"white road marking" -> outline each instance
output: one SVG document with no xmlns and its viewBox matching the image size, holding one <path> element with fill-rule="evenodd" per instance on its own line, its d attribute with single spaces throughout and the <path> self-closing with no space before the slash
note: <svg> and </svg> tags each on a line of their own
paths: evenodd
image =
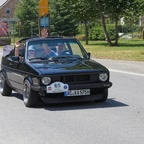
<svg viewBox="0 0 144 144">
<path fill-rule="evenodd" d="M 112 69 L 108 69 L 112 72 L 121 73 L 126 74 L 138 76 L 144 76 L 144 74 L 131 72 L 118 70 Z"/>
</svg>

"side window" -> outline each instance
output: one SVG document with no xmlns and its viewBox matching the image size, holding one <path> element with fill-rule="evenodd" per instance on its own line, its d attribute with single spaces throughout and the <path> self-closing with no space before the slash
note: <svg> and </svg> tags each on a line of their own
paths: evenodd
<svg viewBox="0 0 144 144">
<path fill-rule="evenodd" d="M 74 42 L 71 42 L 70 44 L 69 42 L 73 55 L 79 55 L 79 56 L 83 57 L 83 55 L 80 48 L 78 44 Z"/>
</svg>

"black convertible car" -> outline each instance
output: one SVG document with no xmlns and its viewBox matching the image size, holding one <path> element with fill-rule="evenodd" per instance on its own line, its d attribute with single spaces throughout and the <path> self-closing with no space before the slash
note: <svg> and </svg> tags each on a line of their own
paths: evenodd
<svg viewBox="0 0 144 144">
<path fill-rule="evenodd" d="M 1 63 L 0 80 L 0 91 L 3 96 L 11 95 L 12 91 L 15 91 L 23 95 L 24 104 L 28 107 L 32 107 L 37 105 L 38 101 L 41 99 L 46 103 L 62 103 L 69 102 L 92 101 L 98 101 L 103 102 L 107 100 L 108 94 L 108 89 L 113 85 L 109 80 L 110 75 L 108 69 L 95 61 L 90 59 L 90 53 L 87 53 L 86 51 L 77 39 L 73 38 L 53 37 L 49 37 L 47 38 L 28 38 L 20 40 L 21 44 L 18 49 L 19 51 L 18 55 L 15 54 L 16 49 L 8 50 L 11 51 L 3 55 Z M 8 51 L 7 49 L 3 51 Z"/>
</svg>

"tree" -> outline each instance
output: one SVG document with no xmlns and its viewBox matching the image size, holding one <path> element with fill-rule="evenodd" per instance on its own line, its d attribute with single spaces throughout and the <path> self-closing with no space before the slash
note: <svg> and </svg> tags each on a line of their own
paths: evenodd
<svg viewBox="0 0 144 144">
<path fill-rule="evenodd" d="M 139 22 L 141 18 L 142 16 L 143 18 L 144 13 L 143 9 L 144 5 L 144 0 L 136 0 L 133 7 L 132 6 L 131 11 L 129 11 L 125 17 L 125 23 L 130 25 L 132 30 L 132 38 L 133 36 L 133 32 L 135 25 L 135 24 L 139 24 Z M 143 29 L 141 29 L 142 30 L 143 32 Z M 141 27 L 142 28 L 142 24 Z"/>
<path fill-rule="evenodd" d="M 118 44 L 118 23 L 120 19 L 120 18 L 125 17 L 129 14 L 127 13 L 136 12 L 139 8 L 139 2 L 136 0 L 111 0 L 107 1 L 103 0 L 97 0 L 97 3 L 99 7 L 99 12 L 101 16 L 102 24 L 104 30 L 105 36 L 106 39 L 109 46 L 117 46 Z M 107 29 L 105 21 L 105 16 L 108 16 L 115 24 L 115 40 L 113 44 L 112 42 L 107 31 Z"/>
<path fill-rule="evenodd" d="M 51 25 L 53 25 L 53 32 L 54 32 L 61 36 L 74 36 L 76 35 L 78 31 L 77 30 L 77 22 L 75 18 L 74 19 L 73 10 L 71 7 L 72 5 L 71 6 L 71 1 L 63 0 L 51 0 L 50 3 L 50 17 Z M 51 32 L 52 34 L 52 31 Z"/>
<path fill-rule="evenodd" d="M 15 11 L 15 15 L 21 22 L 21 36 L 31 36 L 31 31 L 32 29 L 33 33 L 37 33 L 38 35 L 38 3 L 37 1 L 29 0 L 21 0 L 18 4 Z"/>
<path fill-rule="evenodd" d="M 124 0 L 110 0 L 106 2 L 105 0 L 97 0 L 97 1 L 99 8 L 100 11 L 99 12 L 101 15 L 102 25 L 104 30 L 105 36 L 109 46 L 117 46 L 118 44 L 118 37 L 119 39 L 118 32 L 118 26 L 119 20 L 123 17 L 127 17 L 132 18 L 130 17 L 134 18 L 134 16 L 138 18 L 139 18 L 141 9 L 140 4 L 143 0 L 126 0 L 128 1 Z M 107 31 L 107 29 L 105 21 L 105 16 L 108 16 L 111 20 L 111 22 L 112 20 L 114 24 L 115 22 L 115 38 L 113 44 L 112 42 Z"/>
<path fill-rule="evenodd" d="M 114 46 L 118 45 L 118 27 L 119 21 L 122 17 L 126 17 L 128 14 L 132 13 L 137 13 L 137 15 L 141 12 L 137 12 L 138 10 L 141 11 L 143 7 L 142 4 L 144 0 L 108 0 L 110 1 L 102 0 L 72 0 L 74 4 L 75 8 L 76 17 L 79 17 L 79 20 L 85 22 L 86 30 L 86 37 L 87 39 L 88 32 L 86 23 L 89 21 L 94 20 L 97 18 L 99 18 L 101 19 L 101 23 L 104 31 L 105 37 L 109 46 Z M 115 25 L 115 38 L 113 43 L 111 39 L 107 30 L 107 26 L 106 19 L 110 19 Z"/>
<path fill-rule="evenodd" d="M 85 30 L 86 44 L 88 44 L 89 27 L 90 22 L 94 19 L 96 19 L 97 15 L 97 7 L 93 4 L 95 4 L 95 0 L 72 0 L 73 4 L 73 6 L 75 17 L 77 20 L 83 22 L 85 26 Z"/>
</svg>

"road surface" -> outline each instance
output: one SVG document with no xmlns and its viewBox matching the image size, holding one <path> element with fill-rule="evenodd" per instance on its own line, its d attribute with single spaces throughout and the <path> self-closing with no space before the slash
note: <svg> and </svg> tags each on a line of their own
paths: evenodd
<svg viewBox="0 0 144 144">
<path fill-rule="evenodd" d="M 53 104 L 49 105 L 43 104 L 35 108 L 26 108 L 23 103 L 22 96 L 16 93 L 14 93 L 10 96 L 5 97 L 0 95 L 0 144 L 143 144 L 144 140 L 144 82 L 143 67 L 139 70 L 135 70 L 130 68 L 130 66 L 125 66 L 126 62 L 118 64 L 118 61 L 116 65 L 115 62 L 116 61 L 96 60 L 106 65 L 110 69 L 111 73 L 111 79 L 113 86 L 109 90 L 109 96 L 108 100 L 104 103 L 88 102 L 77 103 L 61 104 Z M 122 68 L 121 68 L 117 65 L 122 65 Z"/>
</svg>

